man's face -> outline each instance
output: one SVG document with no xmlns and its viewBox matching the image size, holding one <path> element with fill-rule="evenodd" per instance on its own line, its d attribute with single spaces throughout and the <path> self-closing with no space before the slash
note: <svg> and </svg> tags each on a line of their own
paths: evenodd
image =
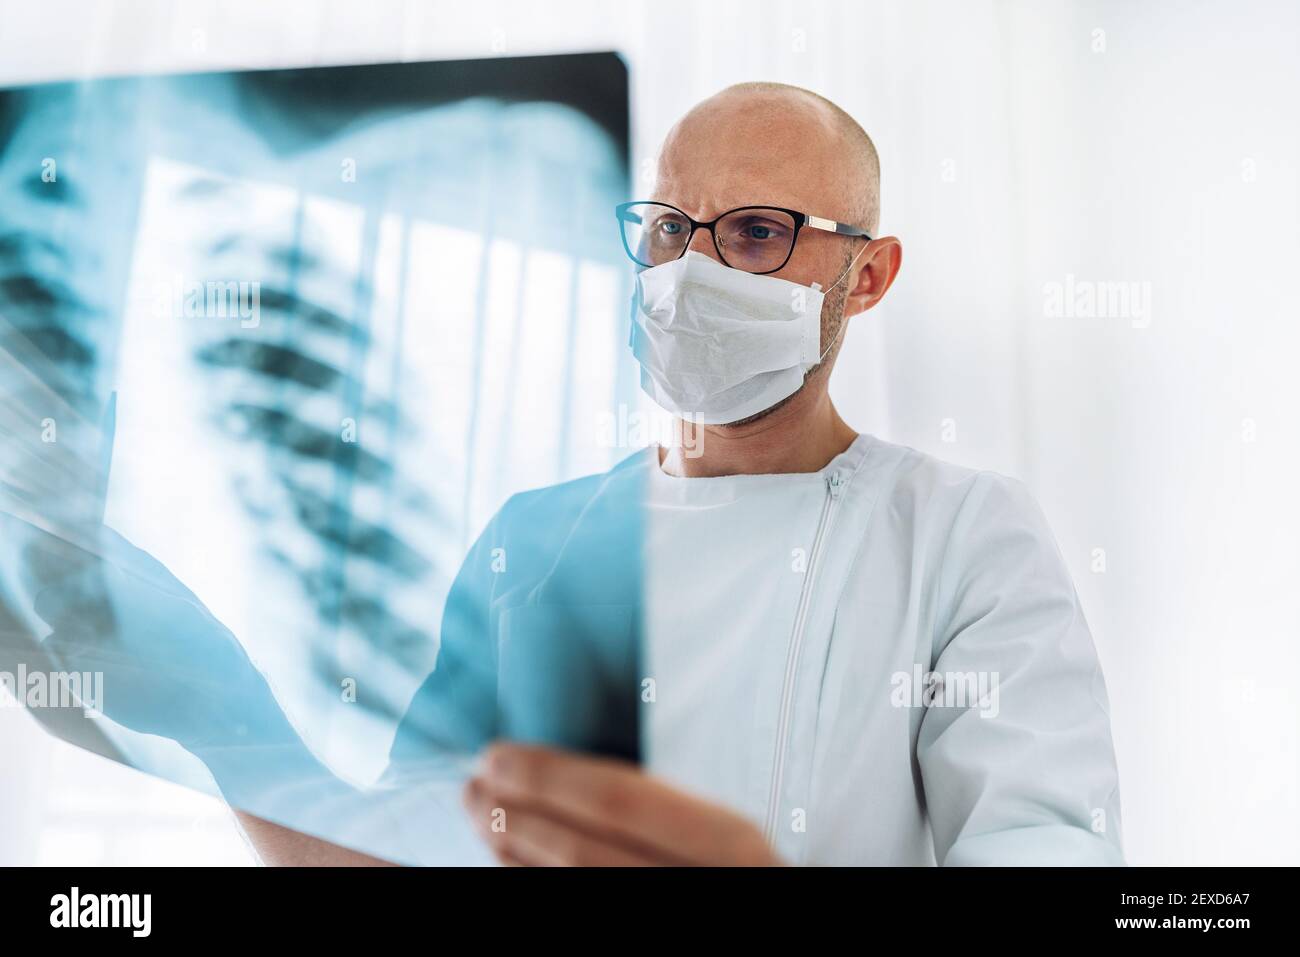
<svg viewBox="0 0 1300 957">
<path fill-rule="evenodd" d="M 792 103 L 789 98 L 751 94 L 721 94 L 695 108 L 669 134 L 660 157 L 652 199 L 680 208 L 698 221 L 709 221 L 734 208 L 755 205 L 775 206 L 848 223 L 854 222 L 852 171 L 842 141 L 830 118 L 804 103 Z M 828 351 L 826 368 L 832 361 L 844 318 L 846 297 L 856 282 L 856 269 L 830 290 L 862 248 L 862 241 L 814 229 L 802 229 L 788 263 L 771 275 L 806 287 L 818 282 L 827 293 L 821 313 L 822 347 Z M 721 261 L 710 232 L 698 229 L 688 249 Z"/>
</svg>

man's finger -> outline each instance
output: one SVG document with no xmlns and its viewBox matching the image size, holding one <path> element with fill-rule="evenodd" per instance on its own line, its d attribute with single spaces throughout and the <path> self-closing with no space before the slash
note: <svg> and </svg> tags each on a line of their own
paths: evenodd
<svg viewBox="0 0 1300 957">
<path fill-rule="evenodd" d="M 654 860 L 651 856 L 583 831 L 573 825 L 509 803 L 479 779 L 471 779 L 464 792 L 464 803 L 472 823 L 501 863 L 518 866 L 648 866 L 672 862 Z"/>
<path fill-rule="evenodd" d="M 523 807 L 535 809 L 552 818 L 573 823 L 583 830 L 617 840 L 680 863 L 767 862 L 771 854 L 754 827 L 740 817 L 664 785 L 627 763 L 508 743 L 493 745 L 484 757 L 484 779 L 491 790 Z"/>
<path fill-rule="evenodd" d="M 550 818 L 540 813 L 505 804 L 499 819 L 504 826 L 499 830 L 487 829 L 481 832 L 490 848 L 502 863 L 514 863 L 531 866 L 616 867 L 649 866 L 665 863 L 629 848 L 585 832 L 570 824 Z M 484 814 L 485 818 L 492 813 L 490 807 Z"/>
</svg>

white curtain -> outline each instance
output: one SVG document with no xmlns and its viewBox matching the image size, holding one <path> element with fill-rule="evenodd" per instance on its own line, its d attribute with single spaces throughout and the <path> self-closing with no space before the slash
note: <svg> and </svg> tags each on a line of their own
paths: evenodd
<svg viewBox="0 0 1300 957">
<path fill-rule="evenodd" d="M 1300 856 L 1300 707 L 1294 687 L 1300 622 L 1291 596 L 1300 572 L 1297 503 L 1300 317 L 1292 293 L 1300 252 L 1299 12 L 1291 2 L 892 2 L 572 2 L 261 2 L 257 0 L 32 4 L 0 2 L 0 82 L 120 73 L 618 49 L 632 71 L 634 188 L 649 191 L 655 147 L 674 119 L 694 102 L 732 81 L 768 78 L 812 87 L 852 112 L 874 137 L 883 159 L 882 231 L 903 238 L 904 271 L 883 306 L 853 322 L 835 377 L 834 396 L 851 425 L 950 459 L 1023 477 L 1045 507 L 1083 599 L 1107 676 L 1120 769 L 1127 856 L 1132 864 L 1294 864 Z M 51 745 L 12 712 L 0 711 L 0 758 Z M 39 762 L 32 764 L 28 813 L 0 816 L 0 848 L 49 789 Z M 87 757 L 81 775 L 108 774 Z"/>
</svg>

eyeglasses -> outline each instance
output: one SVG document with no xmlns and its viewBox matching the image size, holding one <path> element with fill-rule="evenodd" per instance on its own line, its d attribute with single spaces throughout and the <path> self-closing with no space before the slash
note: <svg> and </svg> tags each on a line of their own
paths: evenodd
<svg viewBox="0 0 1300 957">
<path fill-rule="evenodd" d="M 788 209 L 763 206 L 749 206 L 733 209 L 708 222 L 697 221 L 679 209 L 666 204 L 643 201 L 623 203 L 615 208 L 627 256 L 639 265 L 648 268 L 676 260 L 684 255 L 697 229 L 709 229 L 719 257 L 727 266 L 757 274 L 779 271 L 789 260 L 801 230 L 806 227 L 852 237 L 873 238 L 860 228 Z"/>
</svg>

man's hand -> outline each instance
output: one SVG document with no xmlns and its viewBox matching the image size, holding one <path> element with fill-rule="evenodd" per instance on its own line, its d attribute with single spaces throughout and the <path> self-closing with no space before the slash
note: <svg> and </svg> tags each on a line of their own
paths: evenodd
<svg viewBox="0 0 1300 957">
<path fill-rule="evenodd" d="M 566 866 L 711 865 L 760 866 L 781 864 L 753 824 L 729 810 L 682 793 L 650 777 L 631 764 L 535 747 L 497 743 L 486 751 L 480 772 L 465 788 L 465 803 L 472 821 L 501 863 L 528 866 Z"/>
</svg>

